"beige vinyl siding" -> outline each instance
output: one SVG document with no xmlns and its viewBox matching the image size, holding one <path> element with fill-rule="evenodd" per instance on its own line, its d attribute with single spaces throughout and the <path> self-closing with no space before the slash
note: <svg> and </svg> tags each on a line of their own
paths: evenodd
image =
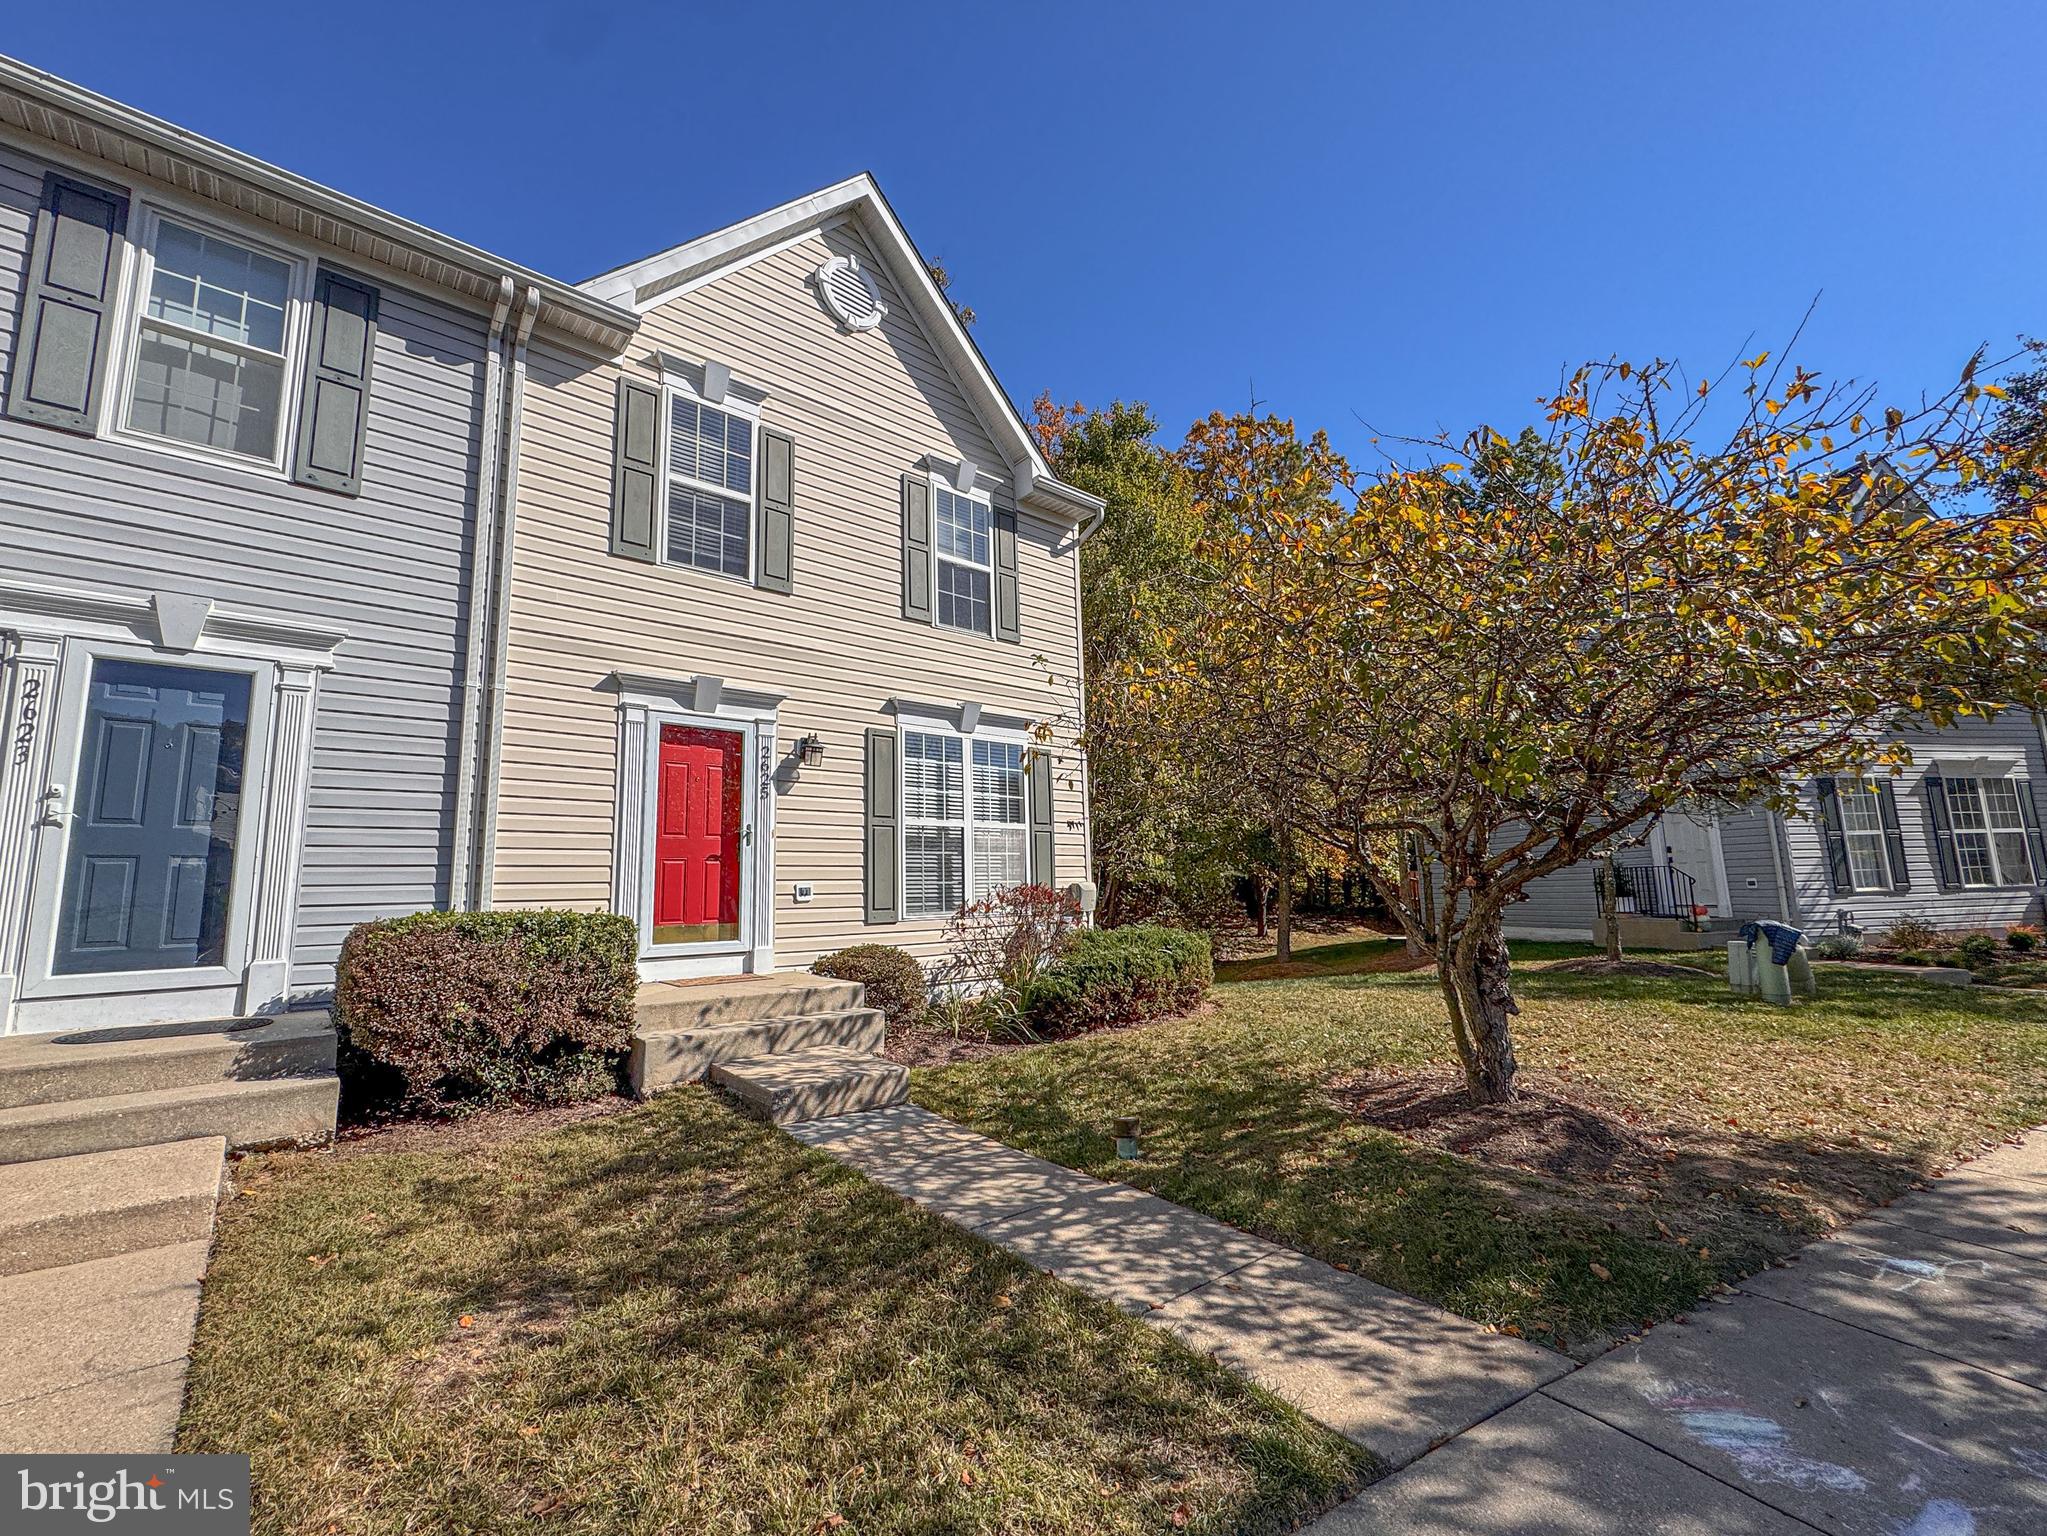
<svg viewBox="0 0 2047 1536">
<path fill-rule="evenodd" d="M 928 454 L 973 459 L 985 473 L 1004 473 L 1004 461 L 872 253 L 848 226 L 829 229 L 649 311 L 626 368 L 653 383 L 653 351 L 727 363 L 736 379 L 769 392 L 760 419 L 796 437 L 795 591 L 778 595 L 709 572 L 616 559 L 608 554 L 615 366 L 537 352 L 530 364 L 523 431 L 494 896 L 499 906 L 605 907 L 611 898 L 617 701 L 601 684 L 614 670 L 674 679 L 715 673 L 731 688 L 782 693 L 777 761 L 807 732 L 824 739 L 825 762 L 783 782 L 776 807 L 776 964 L 794 968 L 847 943 L 872 938 L 938 954 L 940 922 L 862 925 L 862 732 L 893 721 L 884 706 L 892 696 L 943 704 L 975 699 L 992 713 L 1071 721 L 1076 712 L 1078 570 L 1071 527 L 1023 513 L 1018 520 L 1021 645 L 907 622 L 901 616 L 900 478 Z M 807 277 L 833 253 L 856 253 L 880 285 L 891 314 L 877 332 L 844 336 L 820 307 Z M 1056 760 L 1060 881 L 1084 876 L 1085 841 L 1077 759 L 1065 749 Z M 792 901 L 796 881 L 814 886 L 812 902 Z"/>
</svg>

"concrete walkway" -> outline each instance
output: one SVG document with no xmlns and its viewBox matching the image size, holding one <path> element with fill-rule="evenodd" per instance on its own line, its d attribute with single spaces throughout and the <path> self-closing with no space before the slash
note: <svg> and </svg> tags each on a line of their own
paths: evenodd
<svg viewBox="0 0 2047 1536">
<path fill-rule="evenodd" d="M 1470 1322 L 1131 1187 L 1103 1182 L 1011 1149 L 930 1112 L 907 1106 L 796 1125 L 787 1130 L 935 1214 L 969 1229 L 1061 1279 L 1161 1326 L 1343 1433 L 1390 1468 L 1402 1465 L 1569 1371 L 1569 1359 Z"/>
<path fill-rule="evenodd" d="M 789 1128 L 897 1193 L 1177 1335 L 1343 1433 L 1396 1471 L 1313 1525 L 1308 1536 L 2005 1536 L 2047 1533 L 2047 1131 L 1993 1154 L 1808 1248 L 1794 1265 L 1762 1272 L 1682 1323 L 1668 1323 L 1574 1372 L 1569 1361 L 1126 1186 L 1104 1183 L 1009 1148 L 926 1111 L 907 1106 Z"/>
<path fill-rule="evenodd" d="M 1804 1250 L 1798 1263 L 1758 1274 L 1684 1324 L 1667 1323 L 1534 1394 L 1358 1496 L 1311 1527 L 1311 1536 L 1792 1536 L 1817 1530 L 1852 1536 L 2034 1536 L 2047 1530 L 2047 1134 L 2036 1133 Z"/>
</svg>

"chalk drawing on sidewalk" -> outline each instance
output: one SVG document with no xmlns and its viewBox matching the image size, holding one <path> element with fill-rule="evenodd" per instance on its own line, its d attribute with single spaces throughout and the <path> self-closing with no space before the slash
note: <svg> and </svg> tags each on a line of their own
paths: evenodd
<svg viewBox="0 0 2047 1536">
<path fill-rule="evenodd" d="M 1823 1489 L 1858 1494 L 1869 1487 L 1867 1479 L 1851 1468 L 1804 1455 L 1792 1449 L 1790 1433 L 1776 1420 L 1749 1410 L 1739 1399 L 1669 1382 L 1658 1382 L 1644 1388 L 1644 1397 L 1675 1418 L 1686 1434 L 1700 1444 L 1728 1455 L 1744 1478 L 1808 1490 Z"/>
<path fill-rule="evenodd" d="M 1973 1536 L 1977 1528 L 1973 1513 L 1965 1506 L 1950 1499 L 1936 1498 L 1927 1502 L 1911 1523 L 1898 1528 L 1898 1536 Z"/>
<path fill-rule="evenodd" d="M 1983 1278 L 1990 1273 L 1991 1267 L 1987 1260 L 1975 1258 L 1939 1261 L 1892 1255 L 1855 1255 L 1855 1262 L 1868 1266 L 1870 1284 L 1895 1292 L 1908 1292 L 1928 1283 L 1939 1284 L 1958 1272 L 1974 1268 L 1974 1278 Z"/>
</svg>

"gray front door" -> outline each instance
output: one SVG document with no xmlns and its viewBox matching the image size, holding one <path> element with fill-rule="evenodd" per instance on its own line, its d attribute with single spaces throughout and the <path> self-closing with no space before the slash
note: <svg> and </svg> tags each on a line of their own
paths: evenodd
<svg viewBox="0 0 2047 1536">
<path fill-rule="evenodd" d="M 251 690 L 248 674 L 102 657 L 95 659 L 87 689 L 75 795 L 55 928 L 53 974 L 77 974 L 194 968 L 224 963 L 233 870 L 240 827 Z"/>
</svg>

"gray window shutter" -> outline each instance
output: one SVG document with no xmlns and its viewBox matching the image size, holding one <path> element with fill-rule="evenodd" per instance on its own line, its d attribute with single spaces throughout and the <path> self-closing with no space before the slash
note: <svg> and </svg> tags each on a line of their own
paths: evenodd
<svg viewBox="0 0 2047 1536">
<path fill-rule="evenodd" d="M 1053 761 L 1050 752 L 1034 749 L 1029 754 L 1027 773 L 1027 811 L 1030 878 L 1034 884 L 1053 886 L 1056 882 L 1056 841 L 1055 837 Z"/>
<path fill-rule="evenodd" d="M 45 178 L 9 373 L 5 411 L 15 418 L 88 434 L 95 430 L 115 319 L 115 297 L 129 200 L 122 196 L 51 172 Z"/>
<path fill-rule="evenodd" d="M 1911 885 L 1905 845 L 1891 780 L 1878 780 L 1878 805 L 1886 842 L 1891 876 L 1891 890 L 1899 892 L 1910 891 Z"/>
<path fill-rule="evenodd" d="M 903 617 L 926 625 L 933 622 L 934 569 L 933 564 L 933 532 L 929 481 L 923 474 L 905 474 L 902 479 L 903 566 Z"/>
<path fill-rule="evenodd" d="M 361 493 L 363 458 L 379 304 L 379 289 L 354 278 L 322 268 L 315 283 L 293 476 L 298 483 L 352 495 Z"/>
<path fill-rule="evenodd" d="M 2031 780 L 2017 780 L 2015 787 L 2023 821 L 2027 831 L 2032 863 L 2032 884 L 2047 884 L 2047 837 L 2043 837 L 2042 819 L 2037 798 L 2037 791 Z"/>
<path fill-rule="evenodd" d="M 1929 774 L 1922 780 L 1924 797 L 1931 829 L 1933 848 L 1940 889 L 1945 890 L 1960 889 L 1962 884 L 1947 801 L 1944 782 L 1938 775 Z"/>
<path fill-rule="evenodd" d="M 1853 889 L 1852 871 L 1843 832 L 1836 785 L 1832 778 L 1822 778 L 1817 781 L 1818 820 L 1825 849 L 1832 892 L 1838 895 L 1851 893 Z"/>
<path fill-rule="evenodd" d="M 761 431 L 761 465 L 758 480 L 758 508 L 757 525 L 758 547 L 756 585 L 762 589 L 785 593 L 793 590 L 793 481 L 794 439 L 788 434 L 763 427 Z"/>
<path fill-rule="evenodd" d="M 864 922 L 871 924 L 899 922 L 901 915 L 900 875 L 902 855 L 901 840 L 899 738 L 894 729 L 869 728 L 865 736 Z"/>
<path fill-rule="evenodd" d="M 1017 539 L 1017 514 L 1013 509 L 995 508 L 993 517 L 994 617 L 994 635 L 997 640 L 1020 644 L 1020 624 Z"/>
<path fill-rule="evenodd" d="M 611 552 L 615 555 L 651 563 L 657 560 L 659 420 L 659 390 L 626 376 L 617 381 L 615 418 Z"/>
</svg>

